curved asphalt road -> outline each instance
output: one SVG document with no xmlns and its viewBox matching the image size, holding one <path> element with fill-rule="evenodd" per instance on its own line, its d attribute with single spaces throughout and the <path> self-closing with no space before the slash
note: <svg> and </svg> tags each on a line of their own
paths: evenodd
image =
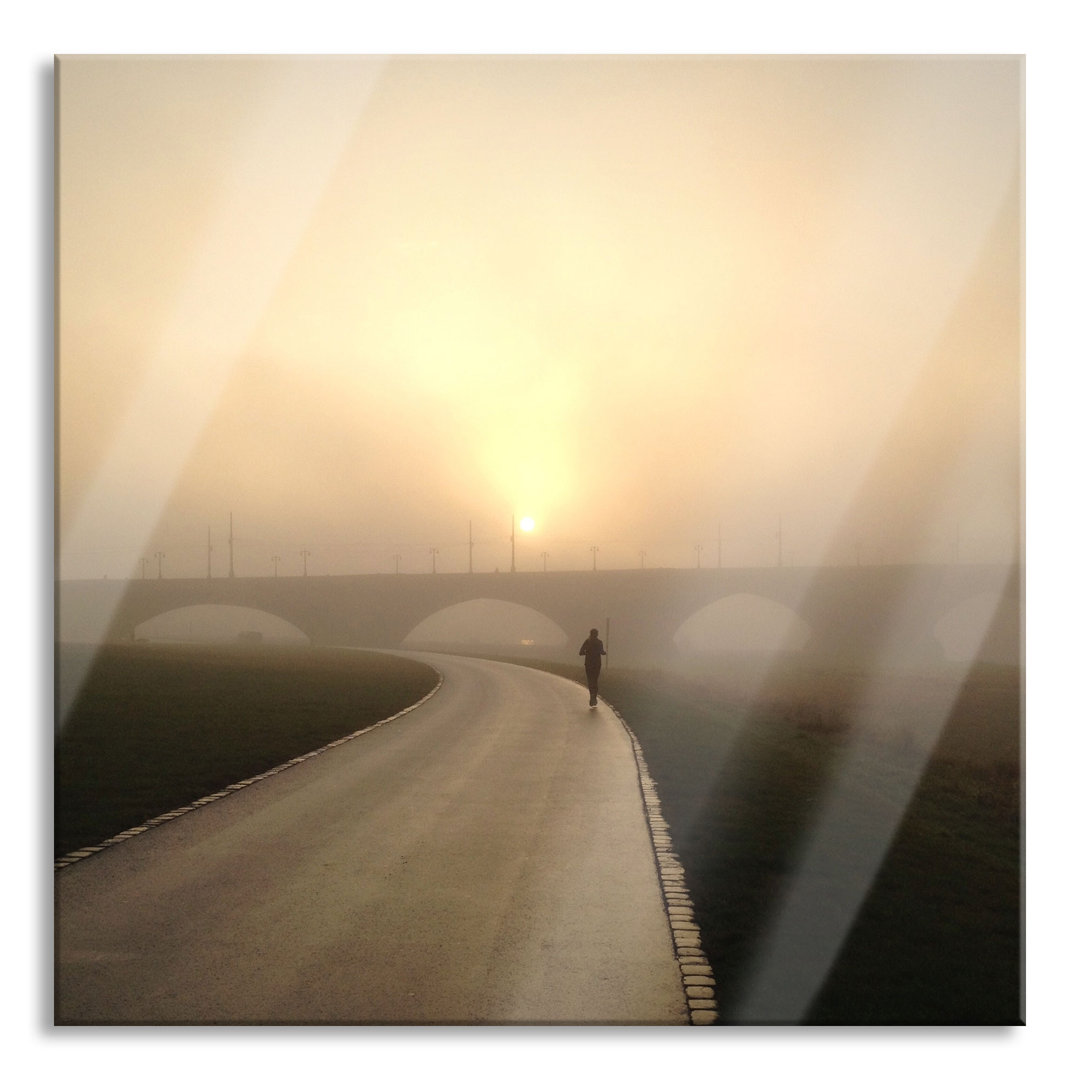
<svg viewBox="0 0 1080 1080">
<path fill-rule="evenodd" d="M 444 674 L 443 688 L 418 708 L 341 746 L 60 870 L 56 877 L 56 1022 L 100 1024 L 328 1024 L 687 1023 L 687 1008 L 659 884 L 631 743 L 619 720 L 605 706 L 589 711 L 585 688 L 542 672 L 490 661 L 420 655 Z"/>
</svg>

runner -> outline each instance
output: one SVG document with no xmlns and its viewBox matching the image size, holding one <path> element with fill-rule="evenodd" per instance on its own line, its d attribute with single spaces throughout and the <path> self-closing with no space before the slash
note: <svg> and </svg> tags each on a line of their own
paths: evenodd
<svg viewBox="0 0 1080 1080">
<path fill-rule="evenodd" d="M 597 704 L 598 683 L 601 667 L 601 657 L 607 654 L 603 644 L 598 635 L 598 629 L 590 629 L 590 634 L 579 650 L 580 655 L 585 657 L 585 667 L 586 679 L 590 693 L 590 708 L 595 708 Z"/>
</svg>

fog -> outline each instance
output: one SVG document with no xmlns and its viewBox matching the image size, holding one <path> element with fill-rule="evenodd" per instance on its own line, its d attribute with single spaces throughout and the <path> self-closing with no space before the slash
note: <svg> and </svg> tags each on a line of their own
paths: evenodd
<svg viewBox="0 0 1080 1080">
<path fill-rule="evenodd" d="M 58 85 L 58 516 L 62 578 L 219 575 L 309 574 L 414 571 L 508 570 L 512 521 L 528 513 L 537 527 L 515 537 L 517 570 L 613 567 L 928 561 L 1006 562 L 1019 556 L 1021 531 L 1020 179 L 1022 62 L 1019 58 L 467 57 L 351 59 L 62 57 Z"/>
</svg>

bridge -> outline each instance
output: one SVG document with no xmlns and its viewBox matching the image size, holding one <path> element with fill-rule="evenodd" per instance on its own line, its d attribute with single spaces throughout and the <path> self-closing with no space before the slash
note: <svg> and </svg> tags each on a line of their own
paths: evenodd
<svg viewBox="0 0 1080 1080">
<path fill-rule="evenodd" d="M 106 638 L 132 641 L 140 624 L 157 615 L 194 605 L 217 604 L 253 608 L 282 618 L 304 632 L 314 644 L 396 648 L 426 617 L 467 600 L 492 599 L 522 605 L 546 616 L 564 631 L 574 648 L 593 626 L 603 629 L 609 619 L 612 652 L 628 662 L 658 662 L 673 652 L 675 633 L 688 618 L 715 601 L 742 594 L 774 601 L 792 610 L 809 626 L 810 636 L 803 653 L 821 661 L 855 661 L 883 656 L 914 662 L 940 659 L 940 648 L 933 634 L 940 619 L 962 602 L 990 594 L 998 604 L 983 651 L 990 657 L 1020 661 L 1022 572 L 1019 566 L 900 565 L 892 566 L 604 570 L 552 572 L 357 575 L 353 576 L 153 579 L 128 581 L 115 605 Z M 84 604 L 116 583 L 73 581 L 58 583 L 58 604 L 77 598 Z"/>
</svg>

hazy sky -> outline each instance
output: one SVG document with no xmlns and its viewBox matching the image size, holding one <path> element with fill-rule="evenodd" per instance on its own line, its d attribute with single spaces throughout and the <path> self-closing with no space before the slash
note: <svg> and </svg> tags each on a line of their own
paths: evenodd
<svg viewBox="0 0 1080 1080">
<path fill-rule="evenodd" d="M 590 567 L 595 544 L 600 566 L 692 564 L 715 565 L 720 532 L 725 564 L 775 564 L 781 518 L 784 562 L 940 559 L 1001 560 L 1015 556 L 1020 537 L 1023 64 L 1021 58 L 488 57 L 297 59 L 64 57 L 58 77 L 58 491 L 62 577 L 92 577 L 155 574 L 160 550 L 167 575 L 205 575 L 209 528 L 215 574 L 225 574 L 230 512 L 239 574 L 300 573 L 303 549 L 314 572 L 411 571 L 463 569 L 471 520 L 476 570 L 508 569 L 511 515 L 532 515 L 536 533 L 518 537 L 518 569 Z"/>
</svg>

